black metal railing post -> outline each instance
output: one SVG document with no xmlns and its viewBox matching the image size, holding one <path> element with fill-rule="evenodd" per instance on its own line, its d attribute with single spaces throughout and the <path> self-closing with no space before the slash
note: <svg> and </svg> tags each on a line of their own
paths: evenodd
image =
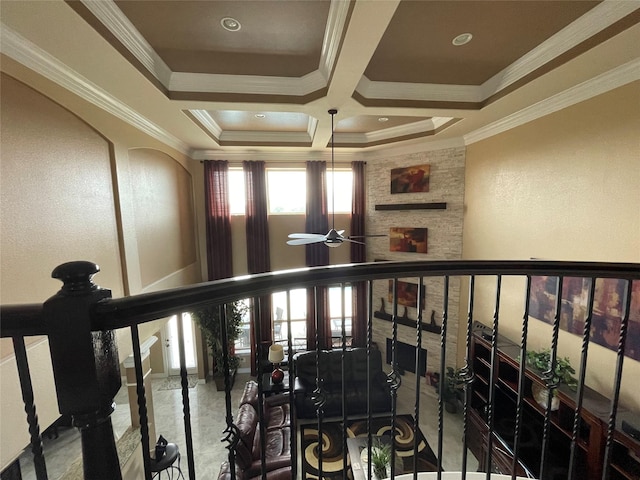
<svg viewBox="0 0 640 480">
<path fill-rule="evenodd" d="M 121 475 L 110 416 L 114 409 L 113 399 L 121 385 L 116 338 L 113 330 L 92 332 L 90 316 L 92 309 L 98 301 L 111 298 L 111 291 L 99 287 L 92 282 L 92 276 L 100 270 L 95 263 L 81 261 L 68 263 L 58 266 L 52 273 L 52 277 L 62 281 L 63 285 L 60 291 L 44 303 L 43 310 L 48 336 L 60 414 L 72 416 L 74 425 L 79 428 L 81 436 L 84 478 L 94 480 L 121 480 Z"/>
</svg>

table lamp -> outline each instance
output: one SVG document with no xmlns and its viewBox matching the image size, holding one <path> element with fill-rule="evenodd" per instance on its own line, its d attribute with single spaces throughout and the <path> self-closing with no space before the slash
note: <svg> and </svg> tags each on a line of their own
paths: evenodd
<svg viewBox="0 0 640 480">
<path fill-rule="evenodd" d="M 284 372 L 279 368 L 279 364 L 284 360 L 284 350 L 282 345 L 276 345 L 278 344 L 270 346 L 268 356 L 269 361 L 274 364 L 274 368 L 271 375 L 272 382 L 275 384 L 282 384 L 284 377 Z"/>
</svg>

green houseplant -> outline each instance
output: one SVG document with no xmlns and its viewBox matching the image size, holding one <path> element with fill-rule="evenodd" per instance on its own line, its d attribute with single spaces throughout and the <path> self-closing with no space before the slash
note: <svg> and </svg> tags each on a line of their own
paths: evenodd
<svg viewBox="0 0 640 480">
<path fill-rule="evenodd" d="M 554 381 L 566 384 L 570 389 L 575 391 L 577 387 L 577 380 L 571 375 L 575 374 L 575 370 L 571 365 L 568 357 L 558 358 L 556 360 L 556 366 L 554 372 Z M 548 371 L 551 359 L 551 354 L 550 349 L 532 350 L 527 352 L 527 365 L 541 372 Z M 534 382 L 531 388 L 533 397 L 541 407 L 546 408 L 549 402 L 549 390 Z M 550 407 L 553 412 L 559 408 L 559 401 L 556 390 L 554 388 Z"/>
<path fill-rule="evenodd" d="M 378 440 L 371 448 L 371 461 L 374 478 L 382 479 L 388 477 L 387 470 L 391 463 L 391 447 L 389 444 L 383 443 Z"/>
<path fill-rule="evenodd" d="M 571 365 L 568 357 L 556 358 L 555 380 L 566 384 L 570 389 L 575 391 L 577 387 L 577 380 L 571 375 L 575 374 L 575 370 Z M 527 365 L 533 367 L 541 372 L 546 372 L 549 368 L 551 357 L 550 349 L 537 350 L 532 350 L 527 352 Z"/>
<path fill-rule="evenodd" d="M 452 367 L 447 367 L 443 385 L 443 400 L 446 411 L 450 413 L 457 413 L 464 400 L 464 382 L 460 377 L 460 369 L 455 369 Z M 439 381 L 436 385 L 436 393 L 439 393 Z"/>
<path fill-rule="evenodd" d="M 213 366 L 214 370 L 213 375 L 218 390 L 224 390 L 224 353 L 222 339 L 222 324 L 218 306 L 207 306 L 193 312 L 192 317 L 200 327 L 204 333 L 209 350 L 213 358 Z M 244 301 L 237 301 L 231 303 L 225 304 L 227 321 L 228 355 L 229 372 L 233 380 L 239 364 L 239 358 L 235 353 L 235 342 L 241 333 L 241 325 L 243 317 L 248 313 L 248 307 Z"/>
</svg>

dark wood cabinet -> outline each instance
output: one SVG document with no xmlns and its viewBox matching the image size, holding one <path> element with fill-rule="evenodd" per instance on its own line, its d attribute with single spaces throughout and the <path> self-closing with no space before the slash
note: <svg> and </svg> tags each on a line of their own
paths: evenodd
<svg viewBox="0 0 640 480">
<path fill-rule="evenodd" d="M 471 349 L 475 377 L 472 388 L 467 441 L 470 449 L 479 461 L 480 469 L 486 471 L 489 427 L 487 423 L 491 375 L 493 371 L 494 393 L 492 455 L 491 470 L 512 475 L 514 434 L 518 393 L 519 361 L 520 346 L 505 338 L 498 337 L 495 365 L 491 364 L 491 352 L 490 329 L 481 324 L 477 324 L 472 339 Z M 602 475 L 610 401 L 590 388 L 585 387 L 577 445 L 576 479 L 601 480 Z M 522 475 L 529 471 L 535 478 L 539 477 L 543 438 L 545 408 L 534 399 L 532 389 L 535 385 L 544 386 L 544 382 L 537 373 L 527 368 L 525 383 L 518 465 L 516 474 Z M 576 404 L 575 393 L 562 383 L 557 390 L 558 408 L 551 412 L 548 457 L 543 480 L 567 479 Z M 615 431 L 610 479 L 640 479 L 640 443 L 622 432 Z"/>
</svg>

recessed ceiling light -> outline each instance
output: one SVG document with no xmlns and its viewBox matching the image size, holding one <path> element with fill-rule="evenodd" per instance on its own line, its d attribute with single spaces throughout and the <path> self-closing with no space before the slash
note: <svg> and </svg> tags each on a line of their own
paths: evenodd
<svg viewBox="0 0 640 480">
<path fill-rule="evenodd" d="M 378 120 L 380 122 L 386 122 L 390 119 L 387 117 L 379 117 Z"/>
<path fill-rule="evenodd" d="M 265 114 L 257 113 L 259 114 L 255 114 L 255 117 L 259 119 L 262 119 L 266 117 L 266 115 Z"/>
<path fill-rule="evenodd" d="M 233 18 L 229 17 L 224 17 L 220 22 L 223 27 L 224 28 L 229 31 L 236 32 L 234 31 L 238 31 L 241 29 L 241 25 L 239 21 Z"/>
<path fill-rule="evenodd" d="M 471 33 L 464 33 L 457 36 L 452 40 L 452 44 L 455 46 L 460 46 L 464 45 L 468 43 L 472 40 L 473 36 Z"/>
</svg>

